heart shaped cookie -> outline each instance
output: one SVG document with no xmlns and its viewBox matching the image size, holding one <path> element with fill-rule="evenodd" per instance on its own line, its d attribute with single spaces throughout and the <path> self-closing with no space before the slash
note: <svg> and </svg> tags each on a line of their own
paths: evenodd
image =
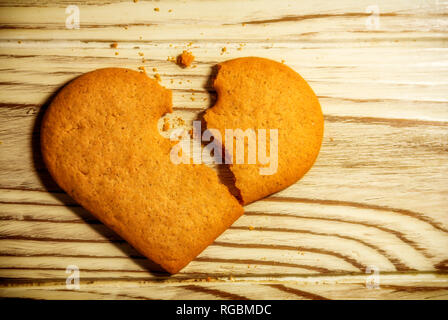
<svg viewBox="0 0 448 320">
<path fill-rule="evenodd" d="M 61 90 L 52 102 L 44 116 L 41 129 L 41 143 L 43 157 L 49 171 L 60 187 L 79 203 L 143 254 L 169 272 L 176 273 L 193 259 L 236 220 L 243 212 L 243 208 L 220 181 L 214 171 L 204 165 L 174 165 L 170 160 L 171 142 L 160 135 L 156 123 L 162 115 L 172 111 L 172 93 L 144 74 L 132 70 L 116 68 L 108 68 L 94 71 L 80 76 Z"/>
<path fill-rule="evenodd" d="M 43 158 L 53 178 L 69 195 L 143 254 L 169 272 L 176 273 L 192 260 L 243 213 L 243 208 L 220 181 L 213 170 L 201 164 L 173 164 L 171 157 L 173 144 L 159 134 L 157 123 L 161 116 L 172 111 L 171 92 L 142 73 L 126 69 L 108 68 L 98 70 L 82 75 L 63 88 L 52 102 L 43 119 L 41 131 L 41 141 Z M 267 59 L 251 57 L 232 60 L 219 64 L 219 72 L 214 84 L 218 94 L 217 103 L 204 114 L 208 128 L 215 130 L 215 139 L 225 148 L 242 202 L 246 204 L 285 188 L 300 179 L 310 168 L 318 155 L 323 136 L 323 117 L 319 103 L 313 91 L 299 75 L 284 65 Z M 235 130 L 243 136 L 234 136 Z M 228 136 L 227 129 L 234 131 Z"/>
<path fill-rule="evenodd" d="M 207 111 L 204 117 L 208 128 L 218 129 L 221 137 L 220 143 L 226 147 L 227 158 L 231 162 L 230 169 L 234 173 L 236 187 L 239 191 L 243 204 L 249 203 L 281 190 L 296 182 L 311 168 L 317 157 L 322 141 L 324 120 L 318 99 L 306 81 L 297 73 L 285 65 L 268 59 L 253 57 L 248 57 L 226 61 L 218 65 L 219 70 L 214 85 L 218 95 L 218 99 L 215 105 Z M 227 128 L 238 128 L 245 133 L 243 151 L 237 148 L 237 138 L 233 135 L 226 135 Z M 253 164 L 250 163 L 248 138 L 251 133 L 256 141 L 256 156 Z M 244 157 L 243 163 L 238 163 L 238 150 Z"/>
</svg>

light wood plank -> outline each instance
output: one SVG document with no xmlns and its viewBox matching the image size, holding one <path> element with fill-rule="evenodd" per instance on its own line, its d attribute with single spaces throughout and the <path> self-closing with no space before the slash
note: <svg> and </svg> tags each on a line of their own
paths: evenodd
<svg viewBox="0 0 448 320">
<path fill-rule="evenodd" d="M 79 1 L 81 29 L 65 29 L 67 1 L 24 1 L 0 2 L 0 216 L 0 296 L 54 299 L 324 299 L 448 299 L 447 273 L 448 269 L 448 101 L 448 21 L 448 5 L 443 1 L 414 0 L 376 1 L 380 12 L 380 29 L 371 31 L 366 27 L 368 0 L 316 1 L 165 1 Z M 246 214 L 180 273 L 171 277 L 158 271 L 144 258 L 61 191 L 46 171 L 39 153 L 39 125 L 42 114 L 52 95 L 64 84 L 80 74 L 98 68 L 115 66 L 135 69 L 145 65 L 150 77 L 159 72 L 164 86 L 172 90 L 175 112 L 167 117 L 185 119 L 187 128 L 200 112 L 213 105 L 216 98 L 210 79 L 212 68 L 216 63 L 241 56 L 260 56 L 284 62 L 300 73 L 310 84 L 318 96 L 325 114 L 325 136 L 321 152 L 315 166 L 301 181 L 271 197 L 246 206 Z M 81 271 L 81 291 L 72 291 L 65 288 L 66 266 L 76 264 Z M 166 59 L 190 49 L 196 57 L 195 68 L 182 69 Z M 366 267 L 379 268 L 381 284 L 379 289 L 366 289 Z M 109 48 L 112 42 L 118 42 L 118 49 Z M 229 177 L 224 175 L 223 182 L 229 184 Z"/>
<path fill-rule="evenodd" d="M 64 283 L 52 283 L 36 286 L 32 285 L 0 288 L 0 295 L 6 297 L 18 297 L 56 299 L 187 299 L 271 299 L 275 300 L 294 299 L 314 300 L 335 299 L 447 299 L 448 291 L 448 282 L 445 276 L 421 274 L 409 276 L 385 275 L 380 277 L 379 286 L 375 288 L 367 285 L 371 280 L 366 276 L 352 276 L 328 278 L 320 277 L 285 279 L 281 281 L 243 281 L 237 278 L 230 280 L 211 280 L 175 282 L 163 282 L 163 290 L 160 290 L 160 283 L 124 281 L 83 283 L 81 282 L 79 290 L 67 289 Z"/>
</svg>

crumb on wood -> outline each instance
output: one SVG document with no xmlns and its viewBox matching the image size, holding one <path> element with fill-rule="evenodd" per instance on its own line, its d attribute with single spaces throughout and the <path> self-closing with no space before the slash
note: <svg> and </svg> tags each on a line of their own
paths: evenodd
<svg viewBox="0 0 448 320">
<path fill-rule="evenodd" d="M 116 57 L 118 54 L 119 56 L 119 52 L 115 52 Z"/>
<path fill-rule="evenodd" d="M 152 70 L 153 72 L 157 72 L 158 71 L 156 67 L 153 67 Z"/>
<path fill-rule="evenodd" d="M 255 229 L 255 227 L 253 226 L 249 226 L 249 230 L 251 231 Z"/>
<path fill-rule="evenodd" d="M 221 55 L 225 53 L 226 51 L 227 53 L 227 48 L 225 47 L 224 46 L 221 50 Z"/>
<path fill-rule="evenodd" d="M 145 67 L 143 66 L 139 66 L 138 69 L 139 70 L 142 72 L 146 72 Z"/>
<path fill-rule="evenodd" d="M 138 52 L 139 57 L 140 56 L 144 56 L 144 53 L 142 52 Z"/>
<path fill-rule="evenodd" d="M 154 76 L 154 77 L 159 83 L 161 81 L 161 77 L 160 74 L 156 73 Z"/>
<path fill-rule="evenodd" d="M 177 124 L 178 126 L 182 126 L 185 125 L 185 122 L 182 118 L 178 117 L 176 118 Z"/>
<path fill-rule="evenodd" d="M 109 45 L 111 46 L 109 47 L 113 48 L 117 48 L 118 47 L 118 43 L 115 42 Z"/>
<path fill-rule="evenodd" d="M 169 9 L 168 12 L 170 13 L 174 10 L 171 9 Z"/>
<path fill-rule="evenodd" d="M 170 124 L 168 118 L 164 118 L 163 123 L 164 121 L 162 128 L 163 131 L 168 131 L 170 128 Z"/>
<path fill-rule="evenodd" d="M 185 50 L 177 57 L 177 64 L 182 67 L 188 67 L 191 65 L 195 58 L 193 54 L 189 51 Z"/>
<path fill-rule="evenodd" d="M 137 0 L 133 0 L 134 3 L 137 3 L 139 1 Z"/>
<path fill-rule="evenodd" d="M 159 12 L 160 10 L 161 9 L 157 7 L 155 8 L 154 9 L 155 12 Z"/>
</svg>

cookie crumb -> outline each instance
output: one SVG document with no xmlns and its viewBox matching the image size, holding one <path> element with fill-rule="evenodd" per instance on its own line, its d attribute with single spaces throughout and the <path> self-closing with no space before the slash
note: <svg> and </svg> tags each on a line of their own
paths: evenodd
<svg viewBox="0 0 448 320">
<path fill-rule="evenodd" d="M 188 67 L 191 65 L 195 58 L 193 54 L 189 51 L 185 50 L 177 57 L 177 64 L 182 67 Z"/>
<path fill-rule="evenodd" d="M 153 72 L 157 72 L 158 71 L 156 67 L 153 67 L 152 70 Z"/>
<path fill-rule="evenodd" d="M 206 280 L 207 282 L 211 282 L 212 281 L 211 277 L 207 277 Z"/>
<path fill-rule="evenodd" d="M 174 10 L 171 9 L 169 9 L 168 12 L 170 13 Z"/>
<path fill-rule="evenodd" d="M 182 126 L 185 125 L 185 122 L 182 118 L 178 117 L 176 118 L 177 124 L 178 126 Z"/>
<path fill-rule="evenodd" d="M 138 52 L 139 57 L 140 56 L 144 56 L 144 53 L 142 52 Z"/>
<path fill-rule="evenodd" d="M 224 46 L 221 50 L 221 55 L 225 53 L 226 51 L 227 53 L 227 48 L 225 47 Z"/>
<path fill-rule="evenodd" d="M 118 47 L 118 43 L 115 42 L 109 45 L 111 46 L 109 47 L 113 48 L 117 48 Z"/>
<path fill-rule="evenodd" d="M 146 72 L 145 67 L 143 66 L 139 66 L 138 69 L 139 70 L 142 72 Z"/>
<path fill-rule="evenodd" d="M 119 52 L 115 52 L 116 57 L 118 54 L 119 56 Z"/>
<path fill-rule="evenodd" d="M 256 228 L 254 226 L 250 226 L 248 227 L 250 231 L 254 230 Z"/>
<path fill-rule="evenodd" d="M 154 76 L 154 77 L 159 83 L 161 81 L 161 77 L 157 72 Z"/>
<path fill-rule="evenodd" d="M 162 131 L 166 132 L 167 131 L 170 129 L 170 125 L 167 119 L 165 117 L 163 127 L 162 126 Z"/>
<path fill-rule="evenodd" d="M 23 42 L 19 40 L 18 39 L 17 43 L 20 44 Z"/>
<path fill-rule="evenodd" d="M 137 0 L 133 0 L 134 3 L 137 3 L 139 1 Z"/>
<path fill-rule="evenodd" d="M 155 12 L 159 12 L 161 10 L 157 7 L 155 8 L 154 9 Z"/>
</svg>

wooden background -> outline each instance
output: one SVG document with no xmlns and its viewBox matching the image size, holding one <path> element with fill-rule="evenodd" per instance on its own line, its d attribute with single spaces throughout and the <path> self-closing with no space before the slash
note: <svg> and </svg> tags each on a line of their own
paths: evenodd
<svg viewBox="0 0 448 320">
<path fill-rule="evenodd" d="M 440 0 L 404 1 L 271 1 L 91 1 L 0 1 L 0 297 L 118 299 L 367 299 L 448 298 L 448 2 Z M 43 166 L 39 151 L 39 121 L 50 98 L 64 83 L 85 72 L 98 68 L 115 66 L 136 69 L 143 65 L 151 77 L 156 67 L 164 86 L 172 90 L 176 116 L 191 122 L 200 112 L 212 105 L 215 95 L 209 81 L 212 66 L 221 61 L 242 56 L 259 56 L 285 62 L 307 79 L 320 99 L 325 116 L 325 135 L 318 161 L 306 177 L 286 190 L 245 207 L 247 213 L 187 267 L 175 276 L 152 272 L 146 260 L 79 206 L 56 186 Z M 180 53 L 189 48 L 196 57 L 195 67 L 183 69 L 167 59 Z M 76 3 L 80 10 L 80 29 L 66 29 L 66 6 Z M 70 265 L 79 266 L 81 281 L 79 291 L 66 288 L 66 268 Z M 372 275 L 365 272 L 368 266 L 379 269 L 379 289 L 366 286 Z M 379 29 L 372 29 L 366 22 L 374 18 L 367 8 L 377 4 L 379 11 Z M 117 50 L 110 47 L 112 42 L 118 42 Z"/>
</svg>

